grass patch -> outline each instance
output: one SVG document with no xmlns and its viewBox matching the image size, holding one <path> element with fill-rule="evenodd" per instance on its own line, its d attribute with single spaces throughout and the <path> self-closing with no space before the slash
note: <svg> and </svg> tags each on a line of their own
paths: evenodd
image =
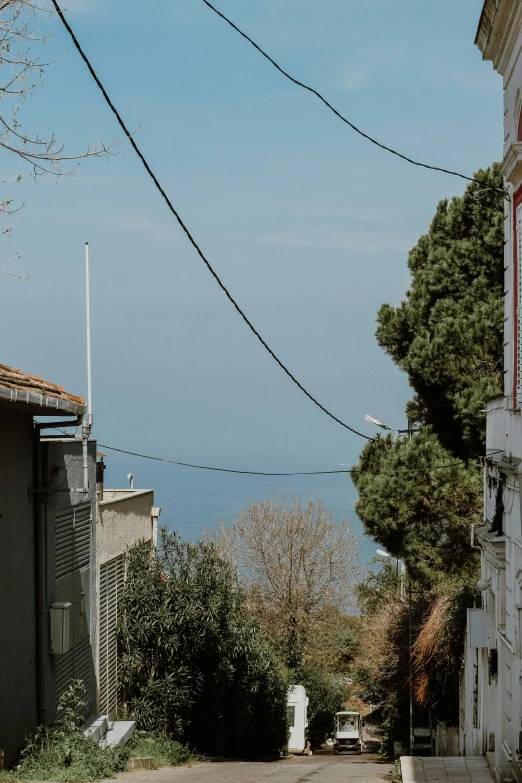
<svg viewBox="0 0 522 783">
<path fill-rule="evenodd" d="M 165 766 L 177 766 L 197 761 L 201 757 L 191 752 L 185 745 L 170 739 L 142 731 L 136 731 L 129 742 L 126 747 L 129 757 L 152 757 L 154 768 Z"/>
<path fill-rule="evenodd" d="M 80 716 L 83 707 L 82 696 L 84 691 L 82 682 L 73 681 L 61 700 L 59 711 L 63 716 L 58 722 L 48 727 L 40 727 L 34 736 L 28 740 L 16 766 L 10 770 L 0 770 L 0 783 L 22 783 L 26 781 L 52 781 L 56 783 L 89 783 L 109 778 L 115 778 L 117 773 L 126 770 L 128 758 L 144 756 L 153 758 L 155 767 L 184 764 L 198 759 L 187 747 L 177 742 L 145 732 L 137 732 L 125 747 L 113 746 L 104 747 L 85 735 L 83 720 Z"/>
<path fill-rule="evenodd" d="M 82 733 L 75 736 L 40 730 L 34 738 L 29 741 L 23 751 L 19 762 L 13 770 L 0 772 L 0 782 L 5 783 L 9 781 L 54 781 L 58 783 L 80 783 L 116 777 L 116 773 L 126 769 L 128 755 L 125 748 L 116 747 L 104 748 Z"/>
<path fill-rule="evenodd" d="M 394 783 L 402 783 L 402 777 L 400 761 L 396 760 L 392 768 L 388 774 L 389 778 Z"/>
</svg>

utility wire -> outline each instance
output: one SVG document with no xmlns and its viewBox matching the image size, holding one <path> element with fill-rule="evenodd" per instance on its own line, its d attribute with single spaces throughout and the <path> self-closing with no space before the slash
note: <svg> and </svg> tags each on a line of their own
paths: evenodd
<svg viewBox="0 0 522 783">
<path fill-rule="evenodd" d="M 302 392 L 323 412 L 341 426 L 355 434 L 369 441 L 374 439 L 361 433 L 348 425 L 328 410 L 310 393 L 306 389 L 276 355 L 259 333 L 223 283 L 216 272 L 191 234 L 161 185 L 114 105 L 66 19 L 63 14 L 56 0 L 52 1 L 58 15 L 69 34 L 76 48 L 86 65 L 91 75 L 102 93 L 105 100 L 156 187 L 192 245 L 220 287 L 241 317 L 262 345 L 279 366 Z"/>
<path fill-rule="evenodd" d="M 376 146 L 415 166 L 452 175 L 468 181 L 477 183 L 488 189 L 496 190 L 509 200 L 509 194 L 502 188 L 490 186 L 486 183 L 458 172 L 416 161 L 378 141 L 360 129 L 344 116 L 318 91 L 293 77 L 286 71 L 266 52 L 252 39 L 227 17 L 207 0 L 202 0 L 208 7 L 246 40 L 265 58 L 284 76 L 296 85 L 313 94 L 342 121 L 358 134 Z"/>
<path fill-rule="evenodd" d="M 108 450 L 129 455 L 140 458 L 186 467 L 203 470 L 245 475 L 270 476 L 289 476 L 312 475 L 352 474 L 354 473 L 369 472 L 362 468 L 353 468 L 346 470 L 314 471 L 302 472 L 267 472 L 240 470 L 206 466 L 182 462 L 164 458 L 147 455 L 114 447 L 99 443 L 99 447 Z M 414 472 L 424 472 L 434 470 L 438 470 L 465 464 L 464 460 L 460 460 L 455 462 L 429 468 L 405 468 L 391 472 L 395 473 Z M 374 475 L 379 475 L 379 473 L 374 473 Z"/>
</svg>

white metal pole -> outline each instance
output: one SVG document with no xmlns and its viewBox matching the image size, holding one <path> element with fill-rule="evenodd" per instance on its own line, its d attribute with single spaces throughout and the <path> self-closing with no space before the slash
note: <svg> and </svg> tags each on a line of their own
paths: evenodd
<svg viewBox="0 0 522 783">
<path fill-rule="evenodd" d="M 85 244 L 85 259 L 86 281 L 86 316 L 87 338 L 87 382 L 88 388 L 87 411 L 87 423 L 90 429 L 93 421 L 92 412 L 92 387 L 91 364 L 91 340 L 90 317 L 90 291 L 89 268 L 89 246 L 87 241 Z"/>
</svg>

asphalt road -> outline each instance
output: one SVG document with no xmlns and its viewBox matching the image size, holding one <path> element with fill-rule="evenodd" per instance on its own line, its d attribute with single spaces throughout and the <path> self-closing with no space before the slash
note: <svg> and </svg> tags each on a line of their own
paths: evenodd
<svg viewBox="0 0 522 783">
<path fill-rule="evenodd" d="M 364 753 L 360 756 L 343 755 L 335 756 L 330 753 L 321 753 L 310 757 L 295 757 L 291 759 L 274 762 L 217 762 L 199 763 L 190 767 L 166 768 L 155 771 L 137 771 L 120 775 L 117 779 L 123 783 L 382 783 L 390 780 L 387 774 L 390 769 L 390 764 L 380 762 L 377 756 Z"/>
</svg>

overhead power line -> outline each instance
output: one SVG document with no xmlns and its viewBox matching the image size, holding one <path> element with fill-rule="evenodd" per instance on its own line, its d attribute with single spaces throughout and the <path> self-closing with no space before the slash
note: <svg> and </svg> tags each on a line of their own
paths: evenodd
<svg viewBox="0 0 522 783">
<path fill-rule="evenodd" d="M 297 379 L 272 350 L 257 330 L 223 283 L 195 240 L 165 192 L 113 103 L 78 41 L 73 31 L 64 16 L 56 0 L 52 1 L 58 15 L 69 34 L 77 50 L 84 62 L 119 124 L 168 207 L 203 262 L 231 303 L 244 321 L 262 345 L 279 366 L 293 382 L 317 407 L 338 424 L 355 434 L 367 440 L 373 440 L 373 438 L 363 434 L 348 425 L 323 406 Z"/>
<path fill-rule="evenodd" d="M 233 469 L 193 464 L 139 453 L 114 447 L 99 443 L 99 447 L 108 450 L 144 459 L 191 468 L 201 470 L 246 475 L 266 476 L 277 477 L 322 475 L 345 474 L 350 474 L 364 472 L 369 472 L 362 468 L 352 468 L 345 470 L 315 471 L 299 472 L 267 472 Z M 404 468 L 391 472 L 395 473 L 416 472 L 428 472 L 434 470 L 444 469 L 465 464 L 462 460 L 446 464 L 427 468 Z"/>
<path fill-rule="evenodd" d="M 265 51 L 251 38 L 226 16 L 207 0 L 202 0 L 208 7 L 246 40 L 285 77 L 293 83 L 316 96 L 330 110 L 342 121 L 358 134 L 376 146 L 415 166 L 452 175 L 468 181 L 477 183 L 488 189 L 496 190 L 509 200 L 509 194 L 502 188 L 490 186 L 486 183 L 455 171 L 417 161 L 380 142 L 363 131 L 343 115 L 320 93 L 315 89 L 293 77 L 286 71 Z"/>
</svg>

